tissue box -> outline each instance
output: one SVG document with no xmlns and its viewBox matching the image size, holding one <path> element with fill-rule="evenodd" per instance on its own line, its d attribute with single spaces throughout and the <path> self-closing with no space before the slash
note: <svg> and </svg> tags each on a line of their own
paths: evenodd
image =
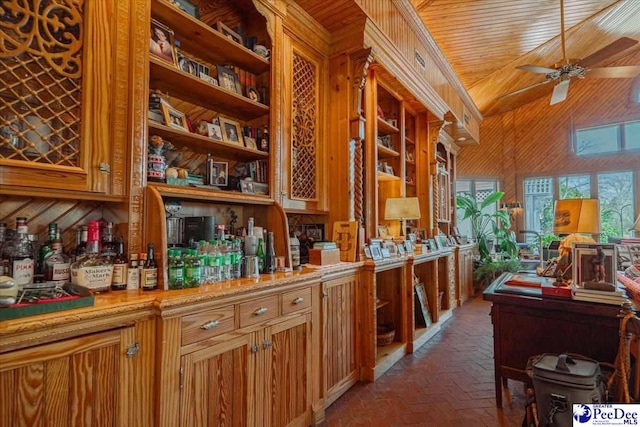
<svg viewBox="0 0 640 427">
<path fill-rule="evenodd" d="M 328 265 L 335 264 L 340 262 L 340 251 L 337 249 L 309 249 L 309 263 L 316 265 Z"/>
</svg>

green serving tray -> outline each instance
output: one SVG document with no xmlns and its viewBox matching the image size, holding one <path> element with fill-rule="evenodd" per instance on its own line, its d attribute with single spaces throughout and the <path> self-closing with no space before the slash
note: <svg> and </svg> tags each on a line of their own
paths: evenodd
<svg viewBox="0 0 640 427">
<path fill-rule="evenodd" d="M 63 289 L 77 298 L 56 301 L 51 301 L 26 304 L 15 304 L 9 307 L 4 308 L 0 308 L 0 321 L 25 317 L 73 309 L 83 307 L 92 306 L 94 303 L 94 296 L 88 288 L 81 286 L 68 283 L 63 285 Z"/>
</svg>

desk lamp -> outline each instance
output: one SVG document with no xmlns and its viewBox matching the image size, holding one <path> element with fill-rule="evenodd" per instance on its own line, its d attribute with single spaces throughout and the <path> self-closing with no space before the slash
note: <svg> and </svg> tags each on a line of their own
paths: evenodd
<svg viewBox="0 0 640 427">
<path fill-rule="evenodd" d="M 417 197 L 407 197 L 405 198 L 390 198 L 386 199 L 385 208 L 385 220 L 400 220 L 400 237 L 404 237 L 404 220 L 413 219 L 421 219 L 419 200 Z"/>
<path fill-rule="evenodd" d="M 555 201 L 553 231 L 556 234 L 569 234 L 562 239 L 558 250 L 560 258 L 557 269 L 563 268 L 565 272 L 570 272 L 570 265 L 569 261 L 573 242 L 582 242 L 595 243 L 594 237 L 585 236 L 581 233 L 590 234 L 600 234 L 600 224 L 599 199 L 564 199 Z"/>
<path fill-rule="evenodd" d="M 633 226 L 631 227 L 630 231 L 635 231 L 636 236 L 639 236 L 640 234 L 640 215 L 639 215 L 636 220 Z"/>
</svg>

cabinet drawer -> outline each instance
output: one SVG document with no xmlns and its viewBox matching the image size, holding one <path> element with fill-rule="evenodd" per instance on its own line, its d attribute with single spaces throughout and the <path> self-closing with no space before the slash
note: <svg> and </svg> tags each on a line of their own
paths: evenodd
<svg viewBox="0 0 640 427">
<path fill-rule="evenodd" d="M 311 307 L 311 288 L 306 288 L 281 294 L 282 304 L 282 315 L 302 310 Z"/>
<path fill-rule="evenodd" d="M 277 295 L 270 296 L 240 304 L 240 328 L 256 324 L 266 320 L 274 318 L 278 316 L 278 306 L 279 296 Z"/>
<path fill-rule="evenodd" d="M 234 306 L 229 306 L 221 308 L 183 317 L 182 320 L 182 336 L 181 345 L 183 346 L 205 339 L 235 330 L 235 315 Z"/>
</svg>

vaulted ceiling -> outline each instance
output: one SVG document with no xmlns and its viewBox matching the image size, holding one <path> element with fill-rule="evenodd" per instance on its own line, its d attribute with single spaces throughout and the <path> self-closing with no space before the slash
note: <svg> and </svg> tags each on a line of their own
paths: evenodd
<svg viewBox="0 0 640 427">
<path fill-rule="evenodd" d="M 478 107 L 485 117 L 508 111 L 545 96 L 549 98 L 558 80 L 546 82 L 546 75 L 516 69 L 516 67 L 530 64 L 552 69 L 562 63 L 561 19 L 560 0 L 411 0 L 418 13 Z M 566 57 L 571 64 L 586 58 L 624 36 L 640 42 L 640 0 L 564 0 L 564 14 Z M 618 65 L 637 66 L 631 74 L 640 76 L 640 43 L 627 47 L 631 43 L 627 42 L 618 53 L 607 58 L 595 58 L 585 73 L 589 79 L 589 68 Z M 580 78 L 571 77 L 570 88 L 581 84 Z M 507 95 L 533 85 L 539 85 L 515 95 Z M 609 79 L 599 79 L 604 90 Z M 597 74 L 593 69 L 591 78 Z"/>
</svg>

